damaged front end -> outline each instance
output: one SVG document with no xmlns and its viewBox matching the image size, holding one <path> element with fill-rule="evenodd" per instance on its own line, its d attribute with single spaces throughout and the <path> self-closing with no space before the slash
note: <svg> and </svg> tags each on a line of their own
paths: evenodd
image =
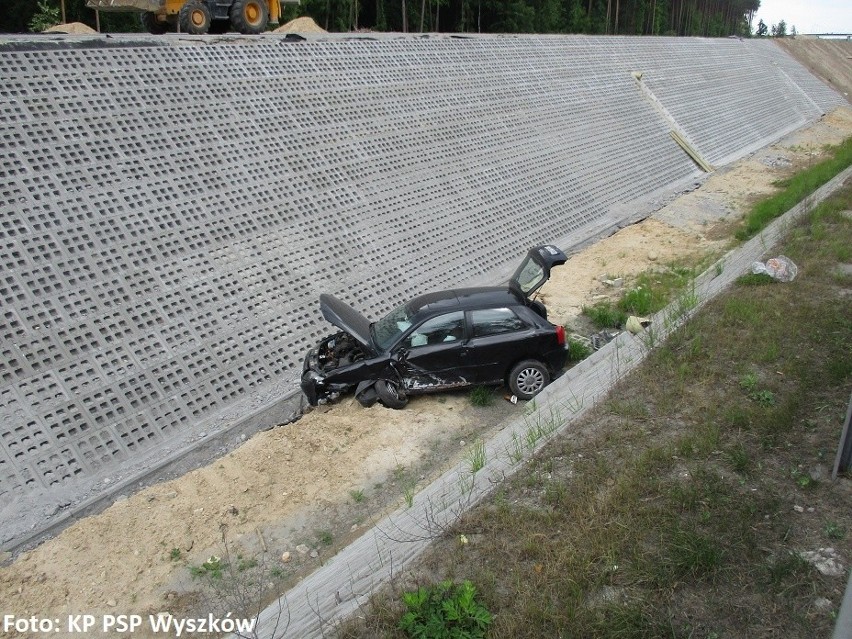
<svg viewBox="0 0 852 639">
<path fill-rule="evenodd" d="M 363 363 L 366 358 L 364 351 L 359 344 L 351 335 L 341 331 L 324 339 L 314 348 L 309 351 L 304 361 L 301 382 L 301 387 L 312 406 L 336 399 L 338 395 L 350 389 L 358 380 L 354 378 L 359 363 Z"/>
</svg>

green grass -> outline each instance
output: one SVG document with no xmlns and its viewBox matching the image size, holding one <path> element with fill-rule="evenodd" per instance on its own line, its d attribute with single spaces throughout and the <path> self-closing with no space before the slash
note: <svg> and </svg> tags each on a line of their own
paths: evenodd
<svg viewBox="0 0 852 639">
<path fill-rule="evenodd" d="M 768 286 L 737 285 L 712 301 L 662 344 L 585 421 L 571 425 L 570 436 L 554 438 L 512 478 L 501 483 L 499 493 L 460 518 L 428 552 L 414 573 L 475 584 L 481 603 L 495 614 L 487 635 L 493 639 L 523 637 L 683 638 L 764 636 L 771 625 L 773 637 L 830 636 L 843 582 L 823 576 L 796 553 L 830 544 L 845 555 L 851 554 L 852 513 L 828 481 L 813 481 L 810 470 L 830 455 L 820 448 L 838 440 L 838 425 L 845 415 L 852 372 L 839 362 L 852 361 L 852 300 L 831 275 L 841 244 L 852 244 L 852 222 L 830 212 L 852 208 L 852 184 L 797 225 L 779 249 L 801 267 L 795 282 Z M 341 637 L 399 637 L 398 623 L 403 611 L 398 589 L 373 598 L 372 613 L 344 628 Z M 533 424 L 514 441 L 517 448 L 536 445 L 545 426 Z M 821 596 L 834 602 L 829 610 L 816 610 L 812 603 Z M 476 543 L 458 544 L 459 535 L 476 533 Z M 815 513 L 796 513 L 794 505 L 814 506 Z"/>
<path fill-rule="evenodd" d="M 743 228 L 737 232 L 738 239 L 745 240 L 755 235 L 764 228 L 773 220 L 792 208 L 834 177 L 852 164 L 852 137 L 830 150 L 830 157 L 780 183 L 782 190 L 774 196 L 756 203 L 746 215 Z"/>
<path fill-rule="evenodd" d="M 494 390 L 492 387 L 484 386 L 476 386 L 471 389 L 469 397 L 470 402 L 473 406 L 482 407 L 486 407 L 492 405 L 494 402 Z"/>
<path fill-rule="evenodd" d="M 582 308 L 582 313 L 588 317 L 596 327 L 602 329 L 623 327 L 628 317 L 632 315 L 642 317 L 652 315 L 665 307 L 676 295 L 684 290 L 695 275 L 695 268 L 681 265 L 671 265 L 664 270 L 643 273 L 638 276 L 634 287 L 625 292 L 617 302 L 603 301 Z"/>
<path fill-rule="evenodd" d="M 599 302 L 591 306 L 583 306 L 582 311 L 592 322 L 597 328 L 620 328 L 625 322 L 628 316 L 624 312 L 614 307 L 611 302 Z"/>
<path fill-rule="evenodd" d="M 567 338 L 568 362 L 579 362 L 586 358 L 592 354 L 592 349 L 586 342 L 571 338 Z"/>
</svg>

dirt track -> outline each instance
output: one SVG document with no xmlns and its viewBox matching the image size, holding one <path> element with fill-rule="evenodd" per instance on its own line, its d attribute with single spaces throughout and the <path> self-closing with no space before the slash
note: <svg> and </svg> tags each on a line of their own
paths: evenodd
<svg viewBox="0 0 852 639">
<path fill-rule="evenodd" d="M 196 605 L 190 593 L 198 585 L 189 578 L 188 566 L 198 566 L 212 555 L 222 555 L 222 536 L 248 554 L 263 551 L 292 575 L 316 566 L 337 547 L 359 533 L 387 506 L 401 503 L 406 493 L 461 457 L 475 438 L 487 436 L 507 416 L 520 408 L 499 400 L 489 408 L 472 408 L 465 394 L 413 399 L 406 410 L 364 409 L 350 399 L 308 415 L 295 424 L 258 434 L 237 450 L 206 467 L 119 501 L 101 514 L 76 523 L 59 535 L 0 571 L 0 596 L 4 613 L 48 615 L 75 613 L 154 613 L 167 609 L 177 614 Z M 603 285 L 601 275 L 624 277 L 626 287 L 637 273 L 674 264 L 694 263 L 701 255 L 723 251 L 735 220 L 755 195 L 771 191 L 773 181 L 814 160 L 828 144 L 835 144 L 852 135 L 852 108 L 839 110 L 808 129 L 711 177 L 704 185 L 645 222 L 627 228 L 568 260 L 542 292 L 553 319 L 575 330 L 585 330 L 577 318 L 582 305 L 621 291 Z"/>
</svg>

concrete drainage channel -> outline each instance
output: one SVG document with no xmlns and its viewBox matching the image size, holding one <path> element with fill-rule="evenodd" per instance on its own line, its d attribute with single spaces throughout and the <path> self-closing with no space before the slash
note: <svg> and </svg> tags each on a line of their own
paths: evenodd
<svg viewBox="0 0 852 639">
<path fill-rule="evenodd" d="M 659 344 L 693 316 L 702 306 L 720 293 L 778 242 L 797 219 L 840 187 L 852 174 L 849 167 L 801 203 L 773 222 L 761 233 L 719 260 L 695 280 L 694 285 L 653 317 L 651 325 L 642 333 L 635 335 L 624 332 L 550 385 L 530 403 L 525 415 L 511 423 L 485 444 L 484 457 L 486 463 L 477 471 L 467 459 L 446 472 L 436 481 L 414 496 L 411 507 L 400 508 L 385 518 L 261 613 L 255 630 L 258 636 L 281 637 L 318 637 L 365 605 L 370 596 L 390 580 L 411 566 L 425 549 L 464 513 L 492 493 L 497 485 L 513 474 L 552 437 L 565 431 L 607 395 L 618 381 L 640 364 L 655 345 Z"/>
</svg>

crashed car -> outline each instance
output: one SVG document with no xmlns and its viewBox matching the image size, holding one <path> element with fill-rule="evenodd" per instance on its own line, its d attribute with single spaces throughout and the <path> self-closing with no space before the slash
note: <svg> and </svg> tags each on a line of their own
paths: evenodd
<svg viewBox="0 0 852 639">
<path fill-rule="evenodd" d="M 390 408 L 404 408 L 409 396 L 476 385 L 506 385 L 517 398 L 527 401 L 543 389 L 563 368 L 567 357 L 564 328 L 548 323 L 546 307 L 532 296 L 549 278 L 551 269 L 566 262 L 567 256 L 554 245 L 532 247 L 506 286 L 455 289 L 421 295 L 398 307 L 376 322 L 371 322 L 347 304 L 329 294 L 322 294 L 319 299 L 322 316 L 341 331 L 321 340 L 305 357 L 300 386 L 312 406 L 327 402 L 353 390 L 360 403 L 368 407 L 378 401 Z"/>
</svg>

